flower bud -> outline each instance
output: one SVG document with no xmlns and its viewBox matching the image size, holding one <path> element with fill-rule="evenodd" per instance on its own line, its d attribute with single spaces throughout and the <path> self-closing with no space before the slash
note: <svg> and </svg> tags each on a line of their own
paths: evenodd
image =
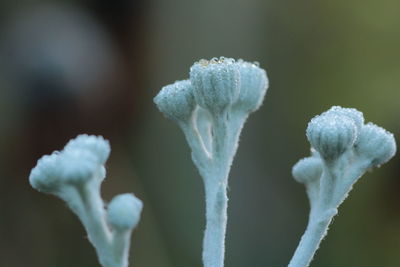
<svg viewBox="0 0 400 267">
<path fill-rule="evenodd" d="M 345 108 L 338 106 L 333 106 L 327 111 L 321 114 L 322 115 L 328 115 L 328 114 L 332 115 L 345 116 L 351 119 L 352 119 L 356 126 L 359 132 L 364 124 L 364 120 L 363 113 L 353 108 Z"/>
<path fill-rule="evenodd" d="M 135 228 L 139 221 L 143 205 L 141 201 L 132 194 L 122 194 L 113 198 L 109 205 L 107 210 L 108 216 L 108 221 L 111 226 L 116 230 L 123 231 L 129 230 Z"/>
<path fill-rule="evenodd" d="M 68 184 L 82 184 L 86 182 L 91 179 L 99 168 L 103 166 L 98 163 L 98 158 L 92 153 L 90 151 L 76 148 L 77 149 L 71 149 L 65 150 L 60 153 L 59 167 L 59 178 L 64 182 Z"/>
<path fill-rule="evenodd" d="M 36 166 L 32 170 L 29 177 L 29 181 L 32 187 L 41 192 L 48 193 L 56 193 L 60 186 L 59 171 L 59 152 L 54 152 L 53 154 L 44 156 L 39 159 Z"/>
<path fill-rule="evenodd" d="M 268 79 L 265 70 L 259 68 L 257 64 L 246 62 L 242 60 L 238 60 L 236 64 L 238 65 L 240 74 L 240 89 L 239 98 L 237 102 L 237 107 L 247 112 L 253 112 L 259 108 L 262 103 L 268 87 Z"/>
<path fill-rule="evenodd" d="M 355 144 L 355 150 L 359 155 L 367 158 L 371 160 L 371 166 L 378 166 L 388 161 L 395 155 L 396 151 L 396 145 L 395 140 L 393 134 L 378 126 L 372 123 L 368 123 L 362 127 L 360 134 L 356 143 Z"/>
<path fill-rule="evenodd" d="M 108 158 L 110 154 L 110 146 L 108 141 L 101 136 L 83 134 L 78 136 L 74 139 L 70 140 L 65 147 L 63 151 L 78 150 L 85 150 L 93 154 L 99 164 L 104 164 Z"/>
<path fill-rule="evenodd" d="M 335 160 L 354 144 L 357 136 L 357 129 L 354 121 L 346 116 L 342 116 L 335 114 L 327 114 L 314 117 L 309 123 L 306 131 L 307 137 L 312 147 L 316 149 L 325 160 Z"/>
<path fill-rule="evenodd" d="M 164 86 L 155 98 L 154 97 L 154 102 L 157 106 L 160 111 L 168 118 L 175 121 L 188 121 L 192 115 L 194 109 L 196 105 L 193 95 L 193 91 L 192 86 L 190 80 L 183 80 L 181 81 L 177 81 L 170 85 Z"/>
<path fill-rule="evenodd" d="M 292 169 L 292 174 L 295 180 L 300 183 L 307 184 L 320 178 L 322 174 L 323 169 L 322 168 L 322 163 L 320 158 L 314 157 L 308 157 L 302 159 L 295 164 Z"/>
<path fill-rule="evenodd" d="M 193 85 L 194 89 L 193 91 L 196 102 L 202 107 L 209 110 L 210 112 L 215 114 L 223 111 L 229 106 L 237 101 L 240 90 L 240 83 L 239 85 L 240 74 L 238 66 L 233 59 L 225 58 L 221 57 L 220 59 L 204 60 L 194 63 L 190 70 L 190 79 Z"/>
<path fill-rule="evenodd" d="M 99 179 L 103 179 L 105 175 L 105 170 L 103 165 L 109 156 L 110 150 L 109 143 L 100 136 L 90 136 L 83 134 L 72 140 L 70 140 L 61 152 L 57 151 L 50 155 L 46 155 L 39 159 L 36 167 L 32 169 L 29 179 L 33 188 L 46 193 L 56 193 L 61 188 L 63 184 L 81 184 L 89 180 L 96 174 Z"/>
</svg>

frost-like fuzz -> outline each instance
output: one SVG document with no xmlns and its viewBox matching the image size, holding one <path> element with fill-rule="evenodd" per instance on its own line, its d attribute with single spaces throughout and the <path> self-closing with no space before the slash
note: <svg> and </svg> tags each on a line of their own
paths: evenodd
<svg viewBox="0 0 400 267">
<path fill-rule="evenodd" d="M 128 261 L 131 233 L 138 223 L 143 203 L 132 194 L 123 194 L 116 197 L 111 201 L 107 211 L 100 195 L 100 189 L 101 183 L 105 177 L 105 169 L 104 165 L 110 154 L 110 143 L 101 136 L 80 135 L 69 141 L 62 151 L 56 151 L 39 159 L 36 167 L 32 169 L 29 179 L 31 186 L 41 192 L 55 195 L 65 201 L 69 207 L 79 218 L 87 231 L 89 239 L 95 248 L 100 262 L 103 267 L 128 267 Z"/>
<path fill-rule="evenodd" d="M 244 123 L 250 113 L 255 111 L 261 106 L 268 87 L 268 80 L 265 70 L 261 69 L 257 63 L 253 63 L 221 57 L 208 60 L 200 60 L 194 63 L 190 70 L 190 79 L 165 86 L 154 99 L 155 104 L 166 117 L 173 120 L 181 127 L 192 150 L 192 158 L 204 181 L 206 197 L 206 227 L 203 245 L 203 259 L 204 267 L 222 267 L 224 263 L 224 245 L 227 217 L 227 187 L 230 168 L 237 149 L 239 136 Z"/>
<path fill-rule="evenodd" d="M 310 202 L 310 213 L 308 226 L 288 267 L 305 267 L 309 265 L 321 241 L 326 234 L 333 217 L 337 214 L 337 209 L 347 196 L 355 183 L 368 169 L 379 166 L 392 158 L 396 151 L 396 145 L 393 134 L 371 123 L 364 124 L 364 118 L 362 113 L 355 109 L 335 106 L 311 120 L 307 128 L 307 137 L 312 147 L 312 156 L 300 160 L 293 168 L 292 172 L 295 180 L 305 185 Z"/>
</svg>

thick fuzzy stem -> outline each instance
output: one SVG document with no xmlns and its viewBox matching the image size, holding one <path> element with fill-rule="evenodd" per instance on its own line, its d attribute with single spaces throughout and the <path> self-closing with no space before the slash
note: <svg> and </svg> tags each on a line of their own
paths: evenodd
<svg viewBox="0 0 400 267">
<path fill-rule="evenodd" d="M 86 214 L 86 220 L 82 221 L 87 232 L 90 241 L 95 248 L 100 262 L 103 267 L 128 267 L 128 262 L 130 239 L 130 235 L 131 231 L 121 233 L 117 231 L 112 232 L 107 224 L 103 200 L 101 199 L 100 192 L 100 179 L 93 179 L 90 184 L 88 184 L 81 188 L 80 193 L 85 214 Z"/>
<path fill-rule="evenodd" d="M 106 223 L 105 216 L 104 205 L 102 200 L 98 192 L 94 190 L 91 186 L 85 186 L 82 190 L 81 195 L 85 213 L 87 214 L 87 220 L 83 222 L 85 228 L 88 234 L 89 239 L 95 248 L 100 262 L 103 267 L 117 267 L 114 263 L 114 258 L 112 254 L 111 247 L 112 236 L 110 231 Z"/>
<path fill-rule="evenodd" d="M 207 199 L 206 206 L 206 226 L 203 243 L 203 259 L 204 267 L 220 267 L 224 266 L 225 242 L 225 237 L 227 221 L 227 199 L 226 184 L 221 184 L 213 187 L 206 187 L 206 195 Z"/>
<path fill-rule="evenodd" d="M 289 264 L 288 267 L 307 267 L 310 263 L 322 240 L 327 234 L 328 227 L 334 215 L 330 216 L 324 219 L 318 219 L 318 213 L 316 216 L 310 219 L 306 230 L 302 237 L 300 242 L 294 254 L 294 255 Z"/>
<path fill-rule="evenodd" d="M 131 230 L 127 231 L 115 231 L 113 234 L 113 253 L 115 261 L 113 266 L 120 267 L 128 267 L 129 249 L 130 248 Z"/>
<path fill-rule="evenodd" d="M 206 226 L 203 244 L 203 261 L 204 267 L 224 267 L 225 240 L 227 221 L 227 182 L 231 164 L 234 156 L 231 152 L 232 151 L 230 142 L 232 133 L 228 133 L 228 124 L 226 114 L 222 114 L 214 119 L 214 136 L 212 162 L 210 166 L 210 171 L 203 177 L 205 186 L 206 200 Z"/>
<path fill-rule="evenodd" d="M 292 258 L 288 266 L 289 267 L 308 267 L 313 258 L 315 253 L 318 249 L 321 242 L 327 233 L 328 227 L 331 222 L 333 217 L 337 214 L 337 209 L 332 206 L 334 191 L 334 185 L 337 179 L 341 178 L 335 170 L 336 162 L 331 162 L 327 164 L 324 164 L 324 170 L 321 179 L 321 188 L 322 188 L 317 199 L 313 199 L 319 201 L 316 203 L 311 203 L 311 208 L 308 225 Z"/>
</svg>

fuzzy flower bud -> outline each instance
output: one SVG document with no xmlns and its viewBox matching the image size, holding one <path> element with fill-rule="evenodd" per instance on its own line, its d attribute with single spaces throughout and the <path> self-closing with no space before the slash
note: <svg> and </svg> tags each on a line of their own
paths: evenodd
<svg viewBox="0 0 400 267">
<path fill-rule="evenodd" d="M 323 115 L 320 115 L 313 118 L 308 125 L 306 133 L 308 139 L 313 148 L 315 148 L 325 160 L 332 160 L 336 159 L 354 144 L 357 136 L 357 128 L 353 120 L 346 116 L 342 116 L 335 114 L 327 114 Z"/>
<path fill-rule="evenodd" d="M 65 147 L 63 151 L 80 150 L 84 150 L 88 152 L 93 154 L 99 164 L 104 164 L 108 158 L 110 154 L 111 149 L 108 141 L 101 136 L 97 136 L 91 135 L 83 134 L 78 136 L 74 139 L 70 140 Z"/>
<path fill-rule="evenodd" d="M 107 159 L 110 153 L 110 148 L 109 143 L 100 136 L 79 135 L 77 138 L 70 140 L 62 151 L 57 151 L 50 155 L 46 155 L 39 159 L 35 168 L 32 169 L 29 179 L 32 187 L 42 192 L 56 194 L 62 186 L 66 184 L 73 185 L 83 184 L 92 178 L 95 174 L 99 179 L 103 179 L 105 175 L 105 170 L 103 165 Z"/>
<path fill-rule="evenodd" d="M 240 90 L 240 73 L 237 65 L 233 59 L 220 57 L 220 59 L 205 60 L 201 60 L 193 64 L 190 70 L 190 79 L 193 85 L 194 89 L 193 93 L 196 101 L 199 105 L 213 113 L 219 113 L 224 110 L 229 106 L 237 101 Z"/>
<path fill-rule="evenodd" d="M 157 106 L 160 111 L 168 118 L 175 121 L 188 121 L 192 115 L 194 109 L 196 104 L 193 95 L 193 89 L 190 80 L 182 80 L 166 86 L 162 88 L 162 89 L 154 99 L 154 102 Z"/>
<path fill-rule="evenodd" d="M 59 167 L 59 178 L 64 182 L 68 184 L 81 184 L 86 182 L 91 179 L 100 166 L 98 162 L 98 158 L 94 154 L 87 150 L 79 149 L 68 149 L 70 150 L 65 150 L 60 154 Z"/>
<path fill-rule="evenodd" d="M 32 187 L 41 192 L 46 193 L 55 193 L 59 189 L 60 183 L 59 176 L 58 178 L 59 172 L 59 152 L 55 152 L 50 155 L 46 155 L 39 159 L 35 168 L 33 168 L 31 172 L 29 177 L 29 181 Z"/>
<path fill-rule="evenodd" d="M 269 84 L 267 76 L 265 70 L 261 69 L 256 63 L 252 63 L 246 62 L 242 60 L 238 60 L 236 64 L 238 65 L 240 74 L 240 91 L 239 98 L 237 104 L 239 108 L 244 110 L 247 112 L 253 112 L 257 110 L 261 105 L 263 101 Z"/>
<path fill-rule="evenodd" d="M 124 231 L 129 230 L 135 228 L 139 221 L 143 205 L 141 201 L 132 194 L 122 194 L 113 198 L 108 207 L 107 214 L 108 212 L 108 222 L 113 228 L 117 230 Z"/>
<path fill-rule="evenodd" d="M 372 123 L 368 123 L 362 127 L 360 134 L 357 141 L 355 145 L 355 150 L 359 155 L 367 158 L 371 160 L 371 166 L 378 166 L 389 161 L 393 157 L 396 152 L 396 145 L 395 140 L 393 134 L 378 126 Z"/>
<path fill-rule="evenodd" d="M 314 157 L 308 157 L 302 159 L 295 164 L 292 169 L 292 174 L 295 180 L 300 183 L 307 184 L 316 180 L 320 178 L 322 174 L 323 169 L 322 168 L 322 163 L 320 158 Z"/>
<path fill-rule="evenodd" d="M 352 119 L 356 126 L 359 132 L 364 124 L 364 120 L 363 113 L 353 108 L 345 108 L 338 106 L 333 106 L 327 111 L 321 114 L 322 115 L 332 115 L 345 116 L 349 118 L 350 119 Z"/>
</svg>

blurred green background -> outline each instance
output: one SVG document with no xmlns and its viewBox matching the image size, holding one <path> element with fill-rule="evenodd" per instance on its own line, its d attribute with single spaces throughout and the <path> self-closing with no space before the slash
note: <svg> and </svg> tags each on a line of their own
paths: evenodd
<svg viewBox="0 0 400 267">
<path fill-rule="evenodd" d="M 372 121 L 394 133 L 399 139 L 400 127 L 400 2 L 393 0 L 372 1 L 351 0 L 326 1 L 310 0 L 180 0 L 174 1 L 152 0 L 6 1 L 0 3 L 0 266 L 79 267 L 98 266 L 95 254 L 77 218 L 56 198 L 36 192 L 28 184 L 29 172 L 40 156 L 62 148 L 67 141 L 80 133 L 103 135 L 111 141 L 112 153 L 108 165 L 108 178 L 103 185 L 103 196 L 107 200 L 117 193 L 133 192 L 144 201 L 145 207 L 141 223 L 134 233 L 131 254 L 131 265 L 141 267 L 200 267 L 204 214 L 203 191 L 201 179 L 191 161 L 188 147 L 180 130 L 157 111 L 152 100 L 162 86 L 187 77 L 190 65 L 198 59 L 225 56 L 259 62 L 267 70 L 271 84 L 263 107 L 248 120 L 243 132 L 239 149 L 230 176 L 230 199 L 226 259 L 226 267 L 286 266 L 304 230 L 308 214 L 308 205 L 304 188 L 291 178 L 291 166 L 300 158 L 308 155 L 309 147 L 305 137 L 305 128 L 310 118 L 334 105 L 356 108 L 364 112 L 367 121 Z M 396 156 L 392 161 L 362 178 L 341 208 L 312 265 L 316 267 L 400 266 L 400 157 Z"/>
</svg>

